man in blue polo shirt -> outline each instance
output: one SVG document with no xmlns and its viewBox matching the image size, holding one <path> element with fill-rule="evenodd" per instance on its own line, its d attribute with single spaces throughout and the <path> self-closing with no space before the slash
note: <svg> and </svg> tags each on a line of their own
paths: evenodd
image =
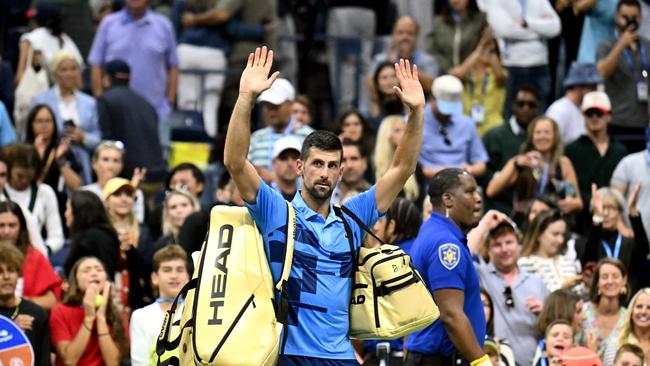
<svg viewBox="0 0 650 366">
<path fill-rule="evenodd" d="M 291 203 L 296 211 L 296 236 L 293 263 L 288 284 L 289 302 L 288 339 L 282 347 L 278 365 L 330 365 L 335 366 L 358 365 L 348 336 L 349 322 L 348 310 L 352 285 L 352 259 L 343 224 L 331 207 L 331 195 L 345 168 L 342 164 L 342 144 L 334 133 L 318 130 L 305 138 L 296 168 L 302 179 L 301 188 Z M 264 47 L 249 55 L 247 67 L 241 75 L 239 96 L 228 127 L 224 155 L 224 165 L 228 169 L 262 234 L 273 277 L 277 279 L 282 266 L 287 219 L 285 202 L 281 195 L 261 180 L 254 166 L 246 159 L 250 138 L 250 117 L 257 95 L 272 85 L 279 73 L 269 76 L 274 54 Z M 400 86 L 395 92 L 411 111 L 404 137 L 396 150 L 392 166 L 376 185 L 345 203 L 368 226 L 373 225 L 377 219 L 387 211 L 409 177 L 415 170 L 422 139 L 423 110 L 425 102 L 416 67 L 411 71 L 409 62 L 401 60 L 395 67 Z M 357 248 L 362 241 L 363 233 L 353 220 L 348 218 Z"/>
<path fill-rule="evenodd" d="M 455 168 L 447 168 L 436 173 L 431 180 L 428 192 L 433 208 L 430 218 L 423 224 L 411 250 L 412 263 L 422 276 L 433 296 L 440 310 L 440 321 L 434 323 L 430 326 L 409 336 L 405 345 L 408 351 L 405 365 L 438 366 L 451 365 L 457 352 L 473 366 L 491 366 L 490 360 L 482 349 L 486 331 L 486 322 L 481 301 L 479 278 L 468 248 L 466 233 L 478 223 L 480 218 L 481 200 L 475 179 L 468 172 Z"/>
</svg>

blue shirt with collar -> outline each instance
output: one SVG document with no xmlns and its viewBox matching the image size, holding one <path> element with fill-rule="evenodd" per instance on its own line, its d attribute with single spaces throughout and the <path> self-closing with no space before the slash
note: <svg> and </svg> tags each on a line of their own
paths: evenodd
<svg viewBox="0 0 650 366">
<path fill-rule="evenodd" d="M 356 359 L 348 336 L 349 322 L 349 306 L 352 287 L 352 259 L 342 220 L 334 212 L 332 205 L 326 219 L 307 206 L 299 191 L 294 197 L 292 204 L 296 212 L 296 235 L 293 262 L 288 283 L 289 305 L 288 338 L 284 353 L 289 355 L 338 360 L 351 360 Z M 284 257 L 284 246 L 286 235 L 286 204 L 281 194 L 262 181 L 257 196 L 256 203 L 245 203 L 262 234 L 274 281 L 279 278 Z M 375 185 L 368 190 L 348 200 L 345 205 L 370 227 L 380 218 L 377 208 L 375 194 Z M 351 218 L 345 217 L 353 232 L 356 249 L 360 246 L 364 233 Z"/>
<path fill-rule="evenodd" d="M 446 131 L 450 144 L 445 144 L 445 139 L 441 131 L 441 124 L 434 115 L 429 102 L 424 109 L 423 143 L 419 158 L 419 161 L 424 168 L 432 168 L 446 166 L 459 168 L 466 164 L 473 164 L 479 162 L 487 162 L 489 159 L 487 152 L 477 131 L 475 123 L 469 117 L 462 115 L 452 115 L 450 121 L 445 126 Z"/>
<path fill-rule="evenodd" d="M 481 299 L 479 278 L 466 242 L 466 237 L 452 221 L 437 212 L 432 212 L 430 218 L 423 224 L 411 249 L 411 257 L 413 265 L 419 272 L 431 293 L 443 289 L 456 289 L 464 292 L 464 311 L 471 324 L 478 343 L 482 349 L 486 332 L 486 322 Z M 455 349 L 442 322 L 438 320 L 428 327 L 409 335 L 405 347 L 410 351 L 430 355 L 451 356 Z"/>
</svg>

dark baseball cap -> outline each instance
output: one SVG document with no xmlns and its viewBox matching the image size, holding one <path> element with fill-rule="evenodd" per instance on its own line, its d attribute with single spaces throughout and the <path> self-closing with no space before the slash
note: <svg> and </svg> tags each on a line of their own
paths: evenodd
<svg viewBox="0 0 650 366">
<path fill-rule="evenodd" d="M 128 64 L 124 60 L 120 59 L 115 59 L 110 61 L 106 64 L 104 68 L 106 73 L 112 77 L 117 79 L 128 80 L 130 77 L 130 68 Z"/>
</svg>

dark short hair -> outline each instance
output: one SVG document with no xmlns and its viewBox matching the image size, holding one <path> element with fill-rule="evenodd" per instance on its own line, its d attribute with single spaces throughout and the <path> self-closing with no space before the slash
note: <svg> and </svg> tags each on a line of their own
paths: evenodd
<svg viewBox="0 0 650 366">
<path fill-rule="evenodd" d="M 366 158 L 368 157 L 363 145 L 359 142 L 357 141 L 353 141 L 348 139 L 344 139 L 342 142 L 342 147 L 351 146 L 356 147 L 358 150 L 361 157 Z"/>
<path fill-rule="evenodd" d="M 641 5 L 639 0 L 619 0 L 617 4 L 616 11 L 618 12 L 622 6 L 629 6 L 636 7 L 639 9 L 641 9 Z"/>
<path fill-rule="evenodd" d="M 87 229 L 94 228 L 102 228 L 110 232 L 115 232 L 110 222 L 103 202 L 95 193 L 83 190 L 79 190 L 72 193 L 70 197 L 70 202 L 74 219 L 70 231 L 71 241 L 75 243 L 82 240 L 82 236 L 85 234 Z"/>
<path fill-rule="evenodd" d="M 417 236 L 420 227 L 422 223 L 422 211 L 411 201 L 402 197 L 397 197 L 388 210 L 386 217 L 388 223 L 391 219 L 395 221 L 395 236 L 394 243 L 397 244 L 406 240 L 414 238 Z"/>
<path fill-rule="evenodd" d="M 41 160 L 34 145 L 28 144 L 15 144 L 7 147 L 6 160 L 8 166 L 8 170 L 10 174 L 13 167 L 20 167 L 30 169 L 34 169 L 36 172 L 34 179 L 36 179 L 40 173 L 39 171 Z"/>
<path fill-rule="evenodd" d="M 325 151 L 340 151 L 340 158 L 342 161 L 343 155 L 342 143 L 338 136 L 332 132 L 323 130 L 318 130 L 309 134 L 304 140 L 301 151 L 301 160 L 304 162 L 308 160 L 311 149 L 314 148 Z"/>
<path fill-rule="evenodd" d="M 197 182 L 203 184 L 205 183 L 205 176 L 201 170 L 195 165 L 191 163 L 181 163 L 172 169 L 172 170 L 169 174 L 166 184 L 167 187 L 169 187 L 172 178 L 177 172 L 182 171 L 190 171 Z"/>
<path fill-rule="evenodd" d="M 466 174 L 464 170 L 456 168 L 446 168 L 436 173 L 430 180 L 428 192 L 431 203 L 434 207 L 439 207 L 442 203 L 442 195 L 445 193 L 449 193 L 461 185 L 460 176 Z"/>
<path fill-rule="evenodd" d="M 535 99 L 539 101 L 540 97 L 540 93 L 537 87 L 531 84 L 527 84 L 518 88 L 514 94 L 513 103 L 516 102 L 516 96 L 520 93 L 522 92 L 527 93 L 534 95 Z"/>
</svg>

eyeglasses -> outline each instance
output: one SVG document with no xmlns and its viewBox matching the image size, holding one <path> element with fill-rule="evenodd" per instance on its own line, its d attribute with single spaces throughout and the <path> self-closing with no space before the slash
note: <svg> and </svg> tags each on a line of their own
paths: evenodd
<svg viewBox="0 0 650 366">
<path fill-rule="evenodd" d="M 509 308 L 511 309 L 514 308 L 514 299 L 512 293 L 512 289 L 510 286 L 506 286 L 503 292 L 505 299 L 505 305 Z"/>
<path fill-rule="evenodd" d="M 445 145 L 449 146 L 451 145 L 451 141 L 447 129 L 446 125 L 442 124 L 440 124 L 438 128 L 440 134 L 442 135 Z"/>
<path fill-rule="evenodd" d="M 0 178 L 5 178 L 7 177 L 7 173 L 6 171 L 4 172 L 0 172 Z"/>
<path fill-rule="evenodd" d="M 538 107 L 538 103 L 534 101 L 517 100 L 515 103 L 518 108 L 522 108 L 527 107 L 531 109 L 535 109 Z"/>
<path fill-rule="evenodd" d="M 593 108 L 595 109 L 589 109 L 584 112 L 583 112 L 585 116 L 589 118 L 598 117 L 598 118 L 603 117 L 605 113 L 603 111 Z"/>
</svg>

